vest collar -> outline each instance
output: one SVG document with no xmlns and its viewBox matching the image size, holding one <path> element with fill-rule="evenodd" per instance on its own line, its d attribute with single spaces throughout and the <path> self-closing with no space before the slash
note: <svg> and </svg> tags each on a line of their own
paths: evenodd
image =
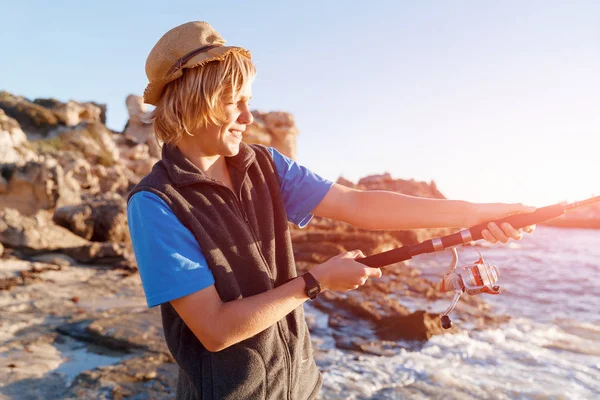
<svg viewBox="0 0 600 400">
<path fill-rule="evenodd" d="M 175 186 L 181 186 L 203 182 L 213 182 L 217 181 L 209 177 L 182 154 L 178 147 L 171 144 L 164 144 L 162 148 L 162 160 L 172 181 Z M 243 174 L 256 158 L 254 150 L 244 142 L 240 142 L 240 150 L 238 154 L 230 157 L 226 157 L 226 163 L 231 172 L 233 168 Z"/>
</svg>

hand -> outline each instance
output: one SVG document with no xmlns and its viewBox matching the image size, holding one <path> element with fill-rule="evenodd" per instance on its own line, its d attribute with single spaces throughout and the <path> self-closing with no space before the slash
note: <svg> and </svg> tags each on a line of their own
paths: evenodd
<svg viewBox="0 0 600 400">
<path fill-rule="evenodd" d="M 355 289 L 364 284 L 369 277 L 379 278 L 383 275 L 379 268 L 371 268 L 356 261 L 357 258 L 365 257 L 361 250 L 357 250 L 346 252 L 332 258 L 327 261 L 312 268 L 310 272 L 320 284 L 322 290 L 346 291 Z"/>
<path fill-rule="evenodd" d="M 518 203 L 514 204 L 496 203 L 487 203 L 483 204 L 472 204 L 472 210 L 467 221 L 467 226 L 472 226 L 489 221 L 498 220 L 513 214 L 534 212 L 536 208 Z M 528 226 L 518 230 L 513 227 L 508 223 L 504 223 L 500 226 L 493 222 L 489 222 L 487 229 L 482 230 L 482 235 L 485 240 L 491 243 L 496 243 L 499 241 L 506 244 L 510 239 L 519 240 L 522 238 L 522 232 L 531 233 L 535 231 L 535 225 Z"/>
</svg>

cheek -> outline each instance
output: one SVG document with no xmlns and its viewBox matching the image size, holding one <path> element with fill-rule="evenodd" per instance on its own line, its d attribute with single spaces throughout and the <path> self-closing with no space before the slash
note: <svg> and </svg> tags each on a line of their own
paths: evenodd
<svg viewBox="0 0 600 400">
<path fill-rule="evenodd" d="M 225 116 L 226 114 L 226 119 L 228 124 L 233 124 L 238 118 L 240 114 L 237 110 L 227 110 Z"/>
</svg>

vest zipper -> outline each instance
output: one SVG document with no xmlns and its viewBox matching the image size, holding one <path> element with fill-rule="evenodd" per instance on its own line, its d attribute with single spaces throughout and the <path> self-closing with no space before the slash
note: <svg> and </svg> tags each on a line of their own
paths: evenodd
<svg viewBox="0 0 600 400">
<path fill-rule="evenodd" d="M 288 372 L 288 381 L 287 398 L 291 400 L 292 376 L 292 372 L 293 372 L 291 355 L 289 347 L 285 339 L 280 322 L 281 321 L 277 321 L 277 326 L 279 335 L 282 342 L 285 350 L 284 355 L 286 359 L 286 364 Z M 238 205 L 243 215 L 245 221 L 254 239 L 257 244 L 257 249 L 263 260 L 268 270 L 270 276 L 270 269 L 262 250 L 258 244 L 258 238 L 249 222 L 249 220 L 241 202 L 242 194 L 243 180 L 240 186 L 239 196 L 235 199 L 240 203 Z M 274 285 L 274 280 L 271 275 L 270 277 Z"/>
<path fill-rule="evenodd" d="M 239 198 L 230 188 L 216 180 L 210 179 L 211 182 L 217 185 L 225 187 L 232 195 L 234 199 L 234 202 L 238 211 L 248 227 L 256 244 L 259 253 L 264 263 L 267 268 L 267 272 L 274 285 L 274 281 L 268 264 L 262 250 L 258 244 L 257 236 L 251 226 L 248 218 L 243 208 L 241 200 L 242 196 L 241 197 L 243 182 L 241 182 L 240 187 Z M 292 376 L 292 366 L 291 353 L 288 345 L 285 339 L 280 322 L 279 320 L 276 324 L 279 336 L 284 346 L 285 351 L 284 355 L 286 359 L 286 365 L 288 372 L 288 383 L 287 398 L 291 400 Z"/>
</svg>

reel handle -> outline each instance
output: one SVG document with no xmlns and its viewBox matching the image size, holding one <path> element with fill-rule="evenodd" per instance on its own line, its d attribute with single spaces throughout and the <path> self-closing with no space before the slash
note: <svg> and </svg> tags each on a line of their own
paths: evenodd
<svg viewBox="0 0 600 400">
<path fill-rule="evenodd" d="M 512 225 L 515 229 L 519 229 L 531 225 L 539 223 L 561 216 L 565 211 L 565 207 L 561 204 L 557 204 L 548 206 L 537 209 L 535 212 L 529 213 L 512 215 L 496 221 L 493 221 L 499 226 L 503 223 L 507 222 Z M 479 240 L 483 238 L 482 233 L 481 235 L 482 230 L 487 229 L 488 222 L 482 223 L 469 228 L 473 241 Z"/>
</svg>

